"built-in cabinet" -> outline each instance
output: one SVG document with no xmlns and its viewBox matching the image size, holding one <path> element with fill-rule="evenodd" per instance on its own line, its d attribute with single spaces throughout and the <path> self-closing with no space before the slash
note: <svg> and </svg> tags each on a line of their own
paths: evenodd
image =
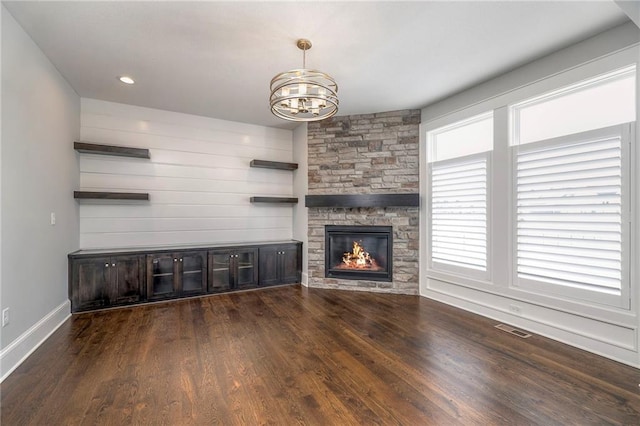
<svg viewBox="0 0 640 426">
<path fill-rule="evenodd" d="M 159 253 L 146 255 L 147 262 L 146 266 L 147 272 L 147 300 L 156 300 L 202 294 L 207 292 L 207 251 L 194 251 L 193 252 Z"/>
<path fill-rule="evenodd" d="M 237 290 L 249 289 L 265 286 L 300 282 L 302 262 L 302 242 L 292 241 L 232 246 L 215 246 L 191 248 L 183 247 L 174 250 L 149 248 L 140 250 L 109 252 L 97 250 L 82 250 L 69 254 L 69 294 L 73 312 L 78 312 L 117 306 Z"/>
<path fill-rule="evenodd" d="M 217 292 L 232 289 L 243 289 L 256 287 L 258 283 L 258 249 L 254 248 L 244 248 L 242 249 L 223 249 L 213 250 L 209 252 L 209 263 L 210 267 L 209 280 L 209 292 Z"/>
<path fill-rule="evenodd" d="M 117 256 L 104 256 L 74 259 L 70 264 L 70 297 L 74 311 L 97 309 L 107 307 L 140 302 L 143 298 L 144 270 L 144 255 L 121 255 Z"/>
<path fill-rule="evenodd" d="M 259 266 L 259 285 L 264 286 L 279 284 L 293 283 L 299 281 L 299 272 L 301 268 L 302 258 L 302 254 L 295 244 L 284 244 L 280 245 L 267 246 L 259 248 L 259 257 L 260 261 Z"/>
</svg>

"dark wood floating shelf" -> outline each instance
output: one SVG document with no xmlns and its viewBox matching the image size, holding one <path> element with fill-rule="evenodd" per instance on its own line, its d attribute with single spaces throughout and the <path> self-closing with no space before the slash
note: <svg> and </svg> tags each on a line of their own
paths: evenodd
<svg viewBox="0 0 640 426">
<path fill-rule="evenodd" d="M 369 207 L 419 207 L 419 194 L 415 193 L 409 193 L 407 194 L 358 194 L 336 195 L 307 195 L 305 198 L 305 207 L 341 207 L 346 208 Z"/>
<path fill-rule="evenodd" d="M 261 160 L 257 160 L 255 159 L 250 162 L 250 167 L 259 168 L 264 168 L 286 170 L 295 170 L 299 168 L 297 163 L 280 162 Z"/>
<path fill-rule="evenodd" d="M 117 192 L 107 192 L 85 191 L 74 191 L 74 199 L 91 199 L 114 200 L 138 200 L 145 201 L 149 200 L 149 193 L 139 193 Z"/>
<path fill-rule="evenodd" d="M 149 150 L 141 148 L 134 148 L 119 146 L 108 145 L 79 142 L 74 142 L 74 149 L 79 152 L 84 153 L 104 155 L 118 156 L 149 159 L 150 157 Z"/>
<path fill-rule="evenodd" d="M 250 200 L 251 203 L 267 203 L 288 204 L 298 204 L 298 198 L 282 197 L 251 197 Z"/>
</svg>

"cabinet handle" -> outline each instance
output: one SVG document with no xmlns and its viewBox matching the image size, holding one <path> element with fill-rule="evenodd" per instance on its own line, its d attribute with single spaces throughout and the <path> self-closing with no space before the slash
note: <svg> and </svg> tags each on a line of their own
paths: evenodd
<svg viewBox="0 0 640 426">
<path fill-rule="evenodd" d="M 174 258 L 174 262 L 177 262 L 177 258 Z"/>
<path fill-rule="evenodd" d="M 114 263 L 111 265 L 114 267 L 117 265 Z"/>
<path fill-rule="evenodd" d="M 180 262 L 183 262 L 183 258 L 180 258 Z"/>
<path fill-rule="evenodd" d="M 107 267 L 109 267 L 109 263 L 105 263 L 105 267 L 109 268 Z"/>
</svg>

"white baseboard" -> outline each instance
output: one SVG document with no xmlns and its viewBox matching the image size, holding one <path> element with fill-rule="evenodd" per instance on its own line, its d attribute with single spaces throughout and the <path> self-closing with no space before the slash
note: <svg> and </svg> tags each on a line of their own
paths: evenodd
<svg viewBox="0 0 640 426">
<path fill-rule="evenodd" d="M 70 311 L 70 303 L 68 299 L 45 316 L 0 352 L 0 383 L 7 377 L 32 353 L 54 332 L 71 316 Z"/>
<path fill-rule="evenodd" d="M 308 273 L 304 273 L 304 271 L 301 276 L 301 284 L 305 286 L 306 287 L 308 287 Z"/>
<path fill-rule="evenodd" d="M 628 328 L 635 335 L 630 337 L 634 344 L 627 345 L 607 341 L 606 336 L 598 335 L 595 332 L 591 334 L 587 330 L 571 329 L 569 322 L 555 324 L 545 319 L 544 311 L 533 312 L 526 317 L 512 314 L 491 303 L 470 298 L 462 294 L 448 293 L 440 289 L 436 290 L 431 288 L 421 292 L 421 296 L 431 299 L 501 322 L 523 329 L 528 332 L 540 335 L 631 366 L 639 369 L 638 352 L 634 349 L 636 329 Z"/>
</svg>

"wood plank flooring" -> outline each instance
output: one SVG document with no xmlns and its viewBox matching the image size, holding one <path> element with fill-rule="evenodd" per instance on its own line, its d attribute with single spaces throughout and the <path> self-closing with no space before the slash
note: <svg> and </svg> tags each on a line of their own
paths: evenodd
<svg viewBox="0 0 640 426">
<path fill-rule="evenodd" d="M 358 424 L 411 425 L 571 425 L 640 425 L 640 370 L 635 369 L 538 336 L 522 339 L 493 328 L 496 322 L 417 296 L 385 295 L 287 286 L 257 291 L 229 294 L 73 316 L 2 384 L 1 425 L 252 425 L 265 424 L 354 425 Z"/>
</svg>

